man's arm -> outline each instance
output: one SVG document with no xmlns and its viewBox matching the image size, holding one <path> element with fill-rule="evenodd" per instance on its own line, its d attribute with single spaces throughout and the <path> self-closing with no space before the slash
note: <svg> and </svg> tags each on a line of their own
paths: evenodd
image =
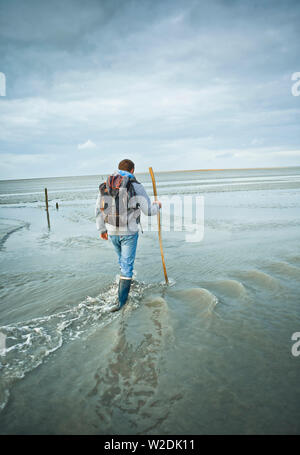
<svg viewBox="0 0 300 455">
<path fill-rule="evenodd" d="M 100 191 L 97 198 L 95 209 L 96 225 L 98 231 L 99 231 L 101 238 L 106 239 L 107 239 L 107 231 L 104 220 L 103 214 L 101 210 L 100 211 L 101 196 Z"/>
<path fill-rule="evenodd" d="M 159 201 L 155 201 L 151 204 L 150 198 L 147 194 L 145 189 L 142 184 L 138 183 L 133 183 L 136 194 L 137 197 L 138 195 L 138 200 L 141 210 L 145 215 L 150 216 L 156 215 L 161 207 L 161 203 Z"/>
</svg>

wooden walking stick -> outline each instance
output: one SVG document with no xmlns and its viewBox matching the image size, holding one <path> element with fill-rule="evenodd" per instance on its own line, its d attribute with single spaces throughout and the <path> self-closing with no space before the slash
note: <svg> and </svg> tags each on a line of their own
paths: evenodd
<svg viewBox="0 0 300 455">
<path fill-rule="evenodd" d="M 168 284 L 169 283 L 167 275 L 166 267 L 165 263 L 163 249 L 162 244 L 161 227 L 160 216 L 160 212 L 159 210 L 157 214 L 158 224 L 158 231 L 159 237 L 160 249 L 163 267 L 166 284 Z M 153 191 L 155 199 L 156 202 L 157 200 L 157 195 L 156 184 L 154 175 L 152 167 L 149 167 L 149 171 L 151 176 L 153 187 Z"/>
</svg>

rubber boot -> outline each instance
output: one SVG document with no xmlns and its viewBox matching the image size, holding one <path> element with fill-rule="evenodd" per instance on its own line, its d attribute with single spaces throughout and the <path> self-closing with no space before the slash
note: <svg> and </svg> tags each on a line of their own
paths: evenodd
<svg viewBox="0 0 300 455">
<path fill-rule="evenodd" d="M 127 301 L 132 279 L 129 279 L 121 277 L 120 276 L 119 285 L 118 295 L 119 299 L 119 309 L 121 309 Z"/>
</svg>

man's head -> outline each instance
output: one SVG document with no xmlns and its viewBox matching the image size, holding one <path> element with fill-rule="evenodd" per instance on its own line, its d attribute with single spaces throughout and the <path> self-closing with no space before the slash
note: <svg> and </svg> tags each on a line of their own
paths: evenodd
<svg viewBox="0 0 300 455">
<path fill-rule="evenodd" d="M 130 160 L 128 159 L 123 159 L 119 164 L 118 169 L 121 170 L 123 170 L 132 173 L 134 172 L 135 167 L 134 163 Z"/>
</svg>

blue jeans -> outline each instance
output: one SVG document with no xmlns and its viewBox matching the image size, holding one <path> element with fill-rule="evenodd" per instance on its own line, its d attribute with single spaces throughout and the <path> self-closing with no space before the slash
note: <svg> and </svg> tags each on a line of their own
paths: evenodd
<svg viewBox="0 0 300 455">
<path fill-rule="evenodd" d="M 118 260 L 120 267 L 121 271 L 121 275 L 128 278 L 132 278 L 134 262 L 135 258 L 138 238 L 138 232 L 132 235 L 109 235 L 109 239 L 110 239 L 118 255 Z"/>
</svg>

